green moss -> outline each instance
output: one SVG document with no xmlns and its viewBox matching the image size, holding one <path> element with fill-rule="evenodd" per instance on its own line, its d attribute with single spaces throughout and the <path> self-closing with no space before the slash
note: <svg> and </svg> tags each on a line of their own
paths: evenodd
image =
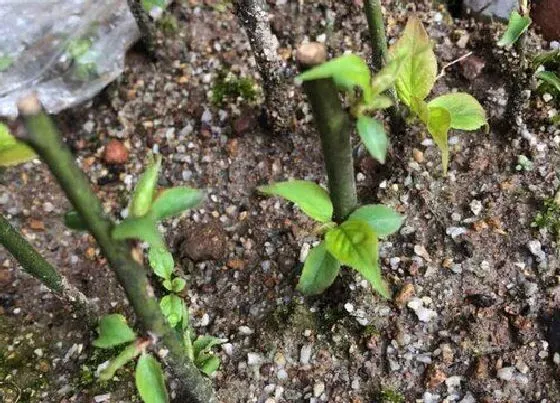
<svg viewBox="0 0 560 403">
<path fill-rule="evenodd" d="M 230 73 L 221 72 L 218 77 L 212 89 L 212 102 L 216 105 L 220 105 L 226 102 L 234 102 L 239 98 L 245 101 L 250 102 L 256 100 L 258 94 L 256 84 L 251 79 L 245 78 L 240 78 Z"/>
<path fill-rule="evenodd" d="M 175 34 L 177 32 L 178 26 L 176 17 L 172 14 L 166 12 L 158 21 L 158 26 L 164 34 L 169 35 Z"/>
<path fill-rule="evenodd" d="M 544 201 L 543 209 L 539 212 L 538 212 L 534 220 L 531 225 L 532 227 L 542 229 L 546 229 L 552 233 L 556 235 L 560 234 L 560 205 L 554 198 L 550 198 Z"/>
<path fill-rule="evenodd" d="M 380 402 L 383 403 L 404 403 L 405 399 L 403 395 L 396 391 L 391 389 L 383 389 L 380 393 L 379 398 Z"/>
</svg>

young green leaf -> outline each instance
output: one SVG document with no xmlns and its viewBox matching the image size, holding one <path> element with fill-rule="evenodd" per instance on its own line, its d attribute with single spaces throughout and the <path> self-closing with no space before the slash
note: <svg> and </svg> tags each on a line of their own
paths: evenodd
<svg viewBox="0 0 560 403">
<path fill-rule="evenodd" d="M 438 107 L 430 108 L 429 109 L 428 123 L 427 124 L 428 130 L 434 140 L 434 141 L 442 153 L 442 158 L 443 174 L 446 175 L 447 171 L 449 155 L 448 144 L 448 138 L 447 134 L 451 124 L 451 115 L 446 109 Z"/>
<path fill-rule="evenodd" d="M 362 142 L 364 143 L 370 154 L 382 164 L 386 163 L 385 162 L 388 146 L 388 139 L 383 124 L 379 121 L 368 116 L 363 115 L 358 117 L 357 124 L 358 133 Z"/>
<path fill-rule="evenodd" d="M 381 69 L 378 73 L 373 76 L 371 80 L 371 85 L 372 91 L 374 95 L 378 95 L 390 88 L 392 86 L 393 86 L 399 75 L 399 72 L 402 66 L 408 55 L 396 54 L 393 59 L 389 61 L 385 67 Z"/>
<path fill-rule="evenodd" d="M 213 355 L 202 361 L 196 365 L 200 370 L 201 371 L 208 376 L 210 376 L 219 369 L 220 364 L 220 360 L 218 356 L 214 355 Z"/>
<path fill-rule="evenodd" d="M 2 72 L 6 70 L 12 65 L 14 60 L 13 57 L 12 57 L 8 55 L 0 54 L 0 72 Z"/>
<path fill-rule="evenodd" d="M 377 236 L 383 238 L 395 233 L 400 227 L 403 220 L 402 216 L 387 206 L 380 204 L 372 204 L 360 207 L 349 216 L 348 220 L 357 220 L 366 222 Z"/>
<path fill-rule="evenodd" d="M 340 268 L 340 264 L 326 249 L 324 241 L 310 251 L 305 261 L 302 273 L 297 286 L 298 290 L 305 295 L 316 295 L 320 294 L 329 287 L 330 287 L 339 273 Z"/>
<path fill-rule="evenodd" d="M 177 277 L 173 279 L 172 284 L 172 291 L 176 293 L 179 293 L 185 288 L 186 284 L 186 280 L 182 278 Z"/>
<path fill-rule="evenodd" d="M 155 190 L 157 184 L 157 180 L 162 160 L 161 155 L 157 155 L 154 163 L 150 164 L 139 180 L 135 188 L 133 196 L 129 208 L 129 213 L 130 217 L 143 217 L 151 208 Z"/>
<path fill-rule="evenodd" d="M 147 242 L 151 248 L 161 248 L 165 249 L 165 243 L 160 233 L 157 228 L 154 219 L 149 215 L 137 218 L 128 218 L 116 225 L 112 232 L 112 236 L 114 240 L 135 239 Z"/>
<path fill-rule="evenodd" d="M 468 93 L 460 92 L 449 93 L 431 100 L 428 104 L 428 109 L 437 108 L 441 108 L 445 109 L 449 112 L 451 120 L 450 124 L 450 128 L 464 130 L 476 130 L 487 124 L 486 113 L 478 101 Z"/>
<path fill-rule="evenodd" d="M 320 222 L 326 223 L 331 221 L 333 212 L 333 206 L 328 193 L 320 186 L 312 182 L 299 180 L 294 181 L 280 182 L 265 186 L 260 186 L 256 189 L 265 194 L 280 196 L 294 203 L 302 209 L 310 217 Z"/>
<path fill-rule="evenodd" d="M 555 89 L 559 94 L 560 92 L 560 79 L 554 72 L 548 71 L 541 71 L 536 74 L 537 78 L 545 82 L 555 88 Z"/>
<path fill-rule="evenodd" d="M 10 134 L 8 127 L 0 122 L 0 167 L 12 166 L 20 164 L 33 159 L 37 156 L 32 149 L 24 143 L 20 142 Z"/>
<path fill-rule="evenodd" d="M 150 266 L 153 270 L 156 275 L 166 280 L 170 280 L 173 272 L 174 266 L 174 262 L 172 254 L 165 248 L 157 247 L 151 247 L 148 251 L 148 259 Z"/>
<path fill-rule="evenodd" d="M 228 340 L 221 339 L 213 336 L 207 335 L 199 336 L 193 343 L 193 348 L 194 356 L 197 357 L 202 354 L 211 352 L 212 347 L 217 346 L 226 342 Z"/>
<path fill-rule="evenodd" d="M 93 343 L 94 346 L 103 349 L 108 349 L 118 345 L 130 342 L 136 339 L 136 336 L 133 330 L 127 325 L 125 317 L 119 314 L 110 314 L 104 316 L 100 319 L 97 331 L 99 335 L 97 339 Z"/>
<path fill-rule="evenodd" d="M 172 280 L 168 279 L 165 279 L 162 283 L 163 286 L 166 290 L 171 291 L 173 290 L 173 285 Z"/>
<path fill-rule="evenodd" d="M 363 221 L 353 220 L 349 220 L 337 227 L 328 231 L 325 236 L 326 249 L 337 259 L 343 264 L 351 267 L 358 271 L 362 276 L 368 280 L 376 291 L 385 298 L 389 298 L 389 292 L 386 285 L 381 277 L 381 273 L 378 261 L 378 243 L 376 234 L 372 231 L 368 223 Z"/>
<path fill-rule="evenodd" d="M 70 229 L 75 230 L 83 231 L 88 229 L 86 224 L 83 220 L 78 212 L 74 210 L 70 210 L 64 214 L 63 220 L 66 227 Z"/>
<path fill-rule="evenodd" d="M 437 73 L 437 61 L 430 41 L 427 33 L 422 23 L 417 17 L 413 15 L 409 19 L 402 35 L 391 49 L 393 60 L 399 55 L 408 54 L 408 56 L 401 64 L 395 84 L 399 98 L 410 108 L 412 96 L 422 100 L 425 99 L 432 89 L 436 79 Z"/>
<path fill-rule="evenodd" d="M 207 335 L 199 336 L 192 344 L 194 360 L 195 365 L 203 372 L 207 375 L 210 375 L 218 369 L 220 364 L 219 358 L 211 351 L 212 347 L 225 343 L 228 339 L 221 339 Z"/>
<path fill-rule="evenodd" d="M 164 375 L 161 366 L 158 361 L 149 354 L 144 353 L 140 357 L 137 364 L 135 374 L 135 383 L 140 396 L 145 403 L 165 403 L 169 402 L 166 388 Z"/>
<path fill-rule="evenodd" d="M 412 97 L 410 106 L 411 110 L 415 113 L 422 122 L 427 125 L 428 119 L 429 119 L 429 115 L 428 104 L 423 100 L 416 97 Z"/>
<path fill-rule="evenodd" d="M 108 366 L 99 373 L 99 379 L 102 381 L 107 381 L 113 378 L 117 370 L 121 368 L 129 362 L 136 358 L 142 351 L 137 347 L 136 343 L 133 343 L 128 346 L 112 360 L 110 362 Z"/>
<path fill-rule="evenodd" d="M 360 57 L 354 54 L 347 54 L 326 62 L 318 66 L 304 72 L 297 77 L 297 81 L 305 81 L 329 78 L 332 78 L 337 87 L 346 91 L 353 91 L 355 87 L 359 87 L 363 92 L 363 98 L 367 103 L 372 99 L 373 94 L 370 82 L 371 75 L 369 67 L 365 61 Z"/>
<path fill-rule="evenodd" d="M 359 106 L 363 110 L 373 110 L 386 109 L 392 106 L 393 106 L 393 101 L 389 97 L 382 95 L 378 95 L 373 97 L 371 101 L 367 104 L 360 104 Z"/>
<path fill-rule="evenodd" d="M 556 49 L 554 50 L 542 52 L 534 56 L 532 63 L 533 67 L 536 68 L 540 65 L 544 65 L 548 68 L 549 67 L 557 67 L 560 63 L 560 49 Z"/>
<path fill-rule="evenodd" d="M 171 326 L 174 327 L 181 322 L 184 310 L 183 309 L 183 302 L 181 298 L 176 295 L 172 294 L 173 295 L 166 295 L 161 299 L 160 303 L 160 307 L 164 315 L 168 321 Z"/>
<path fill-rule="evenodd" d="M 510 45 L 516 42 L 522 34 L 527 30 L 531 23 L 531 19 L 529 15 L 521 16 L 517 10 L 513 10 L 511 14 L 508 23 L 507 29 L 497 44 L 499 46 L 503 46 Z"/>
<path fill-rule="evenodd" d="M 180 186 L 165 190 L 154 200 L 152 207 L 152 214 L 156 220 L 161 220 L 180 214 L 186 210 L 197 206 L 204 199 L 204 192 L 184 186 Z"/>
</svg>

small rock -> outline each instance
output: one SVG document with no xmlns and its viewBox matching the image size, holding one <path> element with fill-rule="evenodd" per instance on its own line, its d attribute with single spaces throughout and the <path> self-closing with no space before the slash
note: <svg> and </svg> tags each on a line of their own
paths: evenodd
<svg viewBox="0 0 560 403">
<path fill-rule="evenodd" d="M 313 396 L 318 398 L 319 397 L 322 395 L 325 390 L 325 386 L 324 382 L 316 382 L 313 387 Z"/>
<path fill-rule="evenodd" d="M 415 297 L 409 302 L 408 302 L 407 306 L 414 311 L 420 321 L 424 322 L 428 322 L 437 317 L 437 312 L 431 309 L 425 308 L 423 300 L 419 298 Z"/>
<path fill-rule="evenodd" d="M 515 368 L 513 367 L 506 367 L 502 368 L 497 371 L 497 378 L 505 381 L 510 381 L 514 378 L 515 372 Z"/>
<path fill-rule="evenodd" d="M 425 162 L 424 153 L 421 151 L 415 148 L 413 150 L 413 157 L 416 162 L 420 164 L 424 163 Z"/>
<path fill-rule="evenodd" d="M 247 364 L 250 365 L 261 365 L 263 361 L 261 356 L 259 353 L 249 352 L 247 355 Z"/>
<path fill-rule="evenodd" d="M 286 380 L 288 378 L 288 374 L 286 370 L 284 369 L 280 369 L 277 374 L 277 378 L 280 380 Z"/>
<path fill-rule="evenodd" d="M 307 364 L 309 363 L 311 358 L 313 345 L 311 344 L 306 344 L 302 346 L 300 353 L 300 362 L 303 364 Z"/>
<path fill-rule="evenodd" d="M 403 286 L 399 291 L 395 299 L 396 304 L 399 305 L 403 306 L 407 304 L 409 300 L 413 297 L 415 293 L 415 289 L 413 284 L 409 283 Z"/>
<path fill-rule="evenodd" d="M 178 241 L 180 254 L 182 258 L 187 258 L 195 262 L 207 260 L 222 260 L 227 250 L 227 237 L 225 232 L 220 223 L 216 221 L 206 223 L 198 223 L 190 222 L 179 232 L 184 237 Z"/>
<path fill-rule="evenodd" d="M 35 231 L 43 231 L 45 228 L 44 222 L 40 220 L 32 219 L 31 219 L 29 223 L 30 228 Z"/>
<path fill-rule="evenodd" d="M 439 385 L 445 381 L 447 377 L 445 373 L 434 365 L 433 365 L 428 368 L 426 376 L 426 384 L 427 388 L 432 389 L 436 388 Z"/>
<path fill-rule="evenodd" d="M 253 334 L 253 330 L 249 327 L 244 325 L 238 327 L 238 332 L 243 335 L 249 335 Z"/>
<path fill-rule="evenodd" d="M 474 215 L 476 216 L 480 214 L 483 208 L 481 201 L 475 199 L 473 200 L 472 200 L 470 204 L 470 208 Z"/>
<path fill-rule="evenodd" d="M 113 139 L 105 146 L 104 159 L 105 163 L 115 165 L 121 165 L 127 163 L 129 153 L 127 148 L 119 140 Z"/>
</svg>

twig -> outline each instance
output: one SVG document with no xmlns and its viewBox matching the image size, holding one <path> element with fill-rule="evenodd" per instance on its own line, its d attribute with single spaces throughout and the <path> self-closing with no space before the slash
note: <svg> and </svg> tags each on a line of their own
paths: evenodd
<svg viewBox="0 0 560 403">
<path fill-rule="evenodd" d="M 4 246 L 14 257 L 26 272 L 40 281 L 53 292 L 56 296 L 72 305 L 77 311 L 84 314 L 90 323 L 95 323 L 97 317 L 98 307 L 74 286 L 69 283 L 50 263 L 46 261 L 18 231 L 0 214 L 0 244 Z"/>
<path fill-rule="evenodd" d="M 272 33 L 268 17 L 266 0 L 234 0 L 235 12 L 241 26 L 245 29 L 263 84 L 264 93 L 266 100 L 268 122 L 275 133 L 283 134 L 289 131 L 292 125 L 291 120 L 292 113 L 291 104 L 287 99 L 289 89 L 283 73 L 282 61 L 277 51 L 279 45 L 276 36 Z"/>
<path fill-rule="evenodd" d="M 147 333 L 156 338 L 156 348 L 166 350 L 165 362 L 175 375 L 179 388 L 180 401 L 198 403 L 215 402 L 210 382 L 203 377 L 192 361 L 188 359 L 178 335 L 167 323 L 154 296 L 153 290 L 147 279 L 147 270 L 132 258 L 129 245 L 125 242 L 112 240 L 111 233 L 114 224 L 106 215 L 98 198 L 91 188 L 88 179 L 76 163 L 69 149 L 63 141 L 58 130 L 44 111 L 35 94 L 20 100 L 18 108 L 27 130 L 27 135 L 23 140 L 31 146 L 49 168 L 75 209 L 80 215 L 90 232 L 95 238 L 102 252 L 107 259 L 119 282 L 124 289 L 137 317 L 140 327 Z"/>
<path fill-rule="evenodd" d="M 436 81 L 444 77 L 446 69 L 455 64 L 458 63 L 472 55 L 474 53 L 471 51 L 454 60 L 448 63 L 443 66 L 440 72 L 436 77 Z"/>
<path fill-rule="evenodd" d="M 329 190 L 334 209 L 334 221 L 341 222 L 357 207 L 357 194 L 354 173 L 352 150 L 350 139 L 352 129 L 348 114 L 342 107 L 337 89 L 330 78 L 303 82 L 303 86 L 312 107 L 315 123 L 319 130 L 328 179 Z M 296 58 L 302 71 L 326 61 L 326 50 L 323 44 L 317 43 L 308 43 L 303 45 L 298 49 Z"/>
<path fill-rule="evenodd" d="M 364 11 L 366 15 L 371 40 L 372 60 L 373 68 L 377 71 L 381 70 L 386 65 L 389 57 L 385 27 L 380 0 L 364 0 Z M 388 109 L 390 120 L 390 130 L 392 134 L 396 135 L 403 131 L 405 126 L 405 122 L 398 109 L 398 99 L 395 87 L 388 88 L 387 94 L 395 104 Z"/>
</svg>

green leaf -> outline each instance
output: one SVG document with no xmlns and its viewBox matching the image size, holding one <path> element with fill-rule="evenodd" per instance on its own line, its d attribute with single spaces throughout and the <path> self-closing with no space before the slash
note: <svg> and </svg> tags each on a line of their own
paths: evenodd
<svg viewBox="0 0 560 403">
<path fill-rule="evenodd" d="M 33 159 L 37 156 L 30 147 L 19 141 L 11 135 L 7 126 L 1 123 L 0 124 L 0 167 L 11 166 L 17 165 Z"/>
<path fill-rule="evenodd" d="M 357 220 L 366 222 L 377 236 L 383 238 L 395 233 L 400 227 L 402 225 L 403 217 L 392 209 L 382 204 L 372 204 L 360 207 L 349 216 L 348 220 Z"/>
<path fill-rule="evenodd" d="M 186 284 L 186 280 L 182 278 L 177 277 L 173 279 L 172 284 L 172 291 L 176 293 L 178 293 L 182 291 L 185 288 Z"/>
<path fill-rule="evenodd" d="M 12 65 L 14 60 L 12 56 L 6 55 L 2 54 L 4 55 L 0 55 L 0 72 L 2 72 L 6 70 Z"/>
<path fill-rule="evenodd" d="M 320 294 L 329 287 L 330 287 L 339 273 L 340 268 L 340 264 L 326 249 L 324 241 L 310 251 L 305 261 L 302 273 L 298 283 L 297 288 L 300 292 L 306 295 L 316 295 Z"/>
<path fill-rule="evenodd" d="M 363 221 L 351 220 L 343 223 L 338 227 L 328 231 L 325 236 L 326 249 L 337 259 L 343 264 L 351 267 L 358 271 L 362 276 L 368 280 L 376 291 L 385 298 L 389 298 L 389 291 L 381 276 L 381 271 L 378 262 L 378 242 L 376 234 L 372 231 L 368 223 Z"/>
<path fill-rule="evenodd" d="M 555 88 L 558 93 L 560 93 L 560 80 L 558 76 L 553 72 L 547 71 L 541 71 L 536 74 L 537 78 L 545 82 Z"/>
<path fill-rule="evenodd" d="M 70 210 L 64 214 L 63 220 L 66 227 L 70 229 L 75 230 L 83 231 L 89 229 L 78 212 L 74 210 Z"/>
<path fill-rule="evenodd" d="M 107 381 L 113 378 L 117 370 L 121 368 L 129 362 L 136 358 L 141 352 L 141 349 L 138 349 L 136 343 L 132 343 L 116 357 L 110 361 L 109 365 L 99 373 L 99 379 L 102 381 Z"/>
<path fill-rule="evenodd" d="M 436 79 L 437 73 L 437 61 L 430 41 L 427 33 L 422 23 L 417 17 L 413 15 L 409 19 L 402 35 L 396 43 L 390 48 L 393 60 L 401 55 L 407 54 L 409 56 L 403 61 L 395 84 L 399 98 L 410 108 L 412 96 L 421 100 L 425 99 L 432 89 Z"/>
<path fill-rule="evenodd" d="M 532 20 L 531 20 L 530 16 L 521 16 L 517 10 L 513 10 L 511 14 L 509 20 L 507 29 L 497 44 L 499 46 L 503 46 L 510 45 L 514 43 L 518 40 L 522 33 L 526 31 L 530 25 Z"/>
<path fill-rule="evenodd" d="M 442 153 L 442 158 L 443 174 L 446 176 L 449 156 L 448 143 L 448 138 L 447 134 L 451 124 L 451 115 L 446 109 L 438 107 L 430 108 L 429 109 L 428 123 L 427 124 L 428 130 L 436 144 Z"/>
<path fill-rule="evenodd" d="M 181 298 L 176 295 L 172 294 L 173 295 L 166 295 L 161 299 L 160 303 L 160 307 L 164 315 L 168 321 L 171 326 L 174 327 L 181 322 L 184 310 L 183 309 L 183 302 Z"/>
<path fill-rule="evenodd" d="M 398 77 L 403 64 L 407 57 L 407 55 L 395 55 L 395 57 L 387 63 L 387 65 L 383 68 L 376 74 L 372 77 L 371 84 L 372 92 L 376 95 L 380 94 L 393 86 Z"/>
<path fill-rule="evenodd" d="M 154 272 L 157 276 L 167 280 L 171 279 L 172 274 L 174 269 L 174 260 L 172 255 L 166 248 L 156 247 L 151 247 L 148 251 L 148 259 L 150 266 Z"/>
<path fill-rule="evenodd" d="M 199 336 L 193 343 L 193 348 L 194 356 L 197 357 L 201 354 L 210 352 L 212 347 L 225 343 L 228 340 L 221 339 L 213 336 L 207 335 Z"/>
<path fill-rule="evenodd" d="M 333 207 L 328 193 L 321 187 L 313 182 L 298 180 L 295 181 L 281 182 L 265 186 L 260 186 L 257 188 L 261 193 L 280 196 L 296 204 L 309 216 L 317 221 L 326 223 L 331 221 L 333 212 Z"/>
<path fill-rule="evenodd" d="M 422 122 L 427 125 L 427 124 L 429 117 L 428 104 L 423 100 L 416 97 L 412 97 L 410 106 L 411 110 L 415 113 Z"/>
<path fill-rule="evenodd" d="M 127 325 L 125 317 L 120 314 L 110 314 L 104 316 L 100 319 L 97 331 L 99 335 L 97 339 L 93 343 L 94 346 L 103 349 L 108 349 L 118 345 L 130 342 L 136 339 L 136 336 L 133 330 Z"/>
<path fill-rule="evenodd" d="M 557 50 L 553 50 L 539 53 L 540 54 L 535 55 L 532 61 L 533 67 L 536 68 L 540 65 L 545 65 L 547 68 L 551 66 L 557 67 L 556 66 L 560 65 L 560 49 L 555 49 Z"/>
<path fill-rule="evenodd" d="M 152 207 L 152 213 L 156 220 L 161 220 L 180 214 L 186 210 L 197 206 L 204 199 L 204 192 L 184 186 L 180 186 L 165 190 L 154 200 Z"/>
<path fill-rule="evenodd" d="M 393 106 L 393 101 L 389 97 L 382 95 L 377 95 L 367 104 L 363 104 L 363 109 L 372 109 L 370 110 L 386 109 L 392 106 Z"/>
<path fill-rule="evenodd" d="M 154 219 L 148 215 L 137 218 L 128 218 L 116 225 L 112 232 L 112 236 L 114 240 L 135 239 L 147 242 L 151 248 L 161 248 L 165 249 L 165 243 L 160 233 L 157 228 Z"/>
<path fill-rule="evenodd" d="M 196 366 L 201 370 L 199 371 L 201 371 L 208 376 L 210 376 L 219 369 L 220 364 L 220 360 L 218 356 L 214 355 L 205 360 L 201 363 Z"/>
<path fill-rule="evenodd" d="M 14 166 L 34 159 L 36 156 L 35 152 L 30 147 L 23 143 L 19 142 L 11 146 L 0 148 L 0 166 Z"/>
<path fill-rule="evenodd" d="M 69 42 L 67 46 L 67 50 L 71 57 L 75 59 L 79 58 L 79 57 L 88 52 L 91 47 L 92 42 L 88 39 L 77 39 Z"/>
<path fill-rule="evenodd" d="M 139 180 L 135 188 L 133 196 L 129 208 L 129 215 L 132 217 L 142 217 L 150 210 L 152 203 L 157 183 L 158 176 L 161 165 L 161 155 L 157 155 L 154 163 L 150 164 Z"/>
<path fill-rule="evenodd" d="M 210 375 L 218 369 L 220 364 L 219 358 L 211 351 L 212 347 L 222 344 L 228 340 L 221 339 L 207 335 L 200 336 L 192 343 L 193 355 L 195 364 L 201 371 L 207 375 Z"/>
<path fill-rule="evenodd" d="M 368 116 L 363 115 L 358 117 L 357 124 L 358 133 L 362 141 L 368 150 L 370 154 L 382 164 L 385 163 L 388 146 L 388 138 L 385 131 L 383 123 Z"/>
<path fill-rule="evenodd" d="M 477 100 L 469 94 L 462 92 L 449 93 L 434 99 L 428 103 L 428 109 L 441 108 L 445 109 L 449 112 L 451 120 L 450 124 L 450 128 L 464 130 L 475 130 L 487 124 L 487 120 L 485 111 Z"/>
<path fill-rule="evenodd" d="M 355 87 L 359 87 L 363 92 L 363 98 L 366 103 L 372 99 L 373 95 L 372 89 L 370 83 L 371 75 L 369 67 L 365 61 L 360 57 L 354 54 L 347 54 L 326 62 L 320 65 L 302 73 L 296 79 L 300 81 L 305 81 L 329 78 L 332 78 L 338 88 L 347 91 L 353 91 Z"/>
<path fill-rule="evenodd" d="M 140 357 L 137 364 L 135 374 L 135 383 L 140 396 L 145 403 L 168 403 L 168 398 L 164 375 L 161 366 L 158 361 L 149 354 L 144 353 Z"/>
<path fill-rule="evenodd" d="M 162 284 L 168 291 L 172 291 L 173 289 L 173 285 L 172 280 L 168 279 L 165 279 L 162 283 Z"/>
</svg>

